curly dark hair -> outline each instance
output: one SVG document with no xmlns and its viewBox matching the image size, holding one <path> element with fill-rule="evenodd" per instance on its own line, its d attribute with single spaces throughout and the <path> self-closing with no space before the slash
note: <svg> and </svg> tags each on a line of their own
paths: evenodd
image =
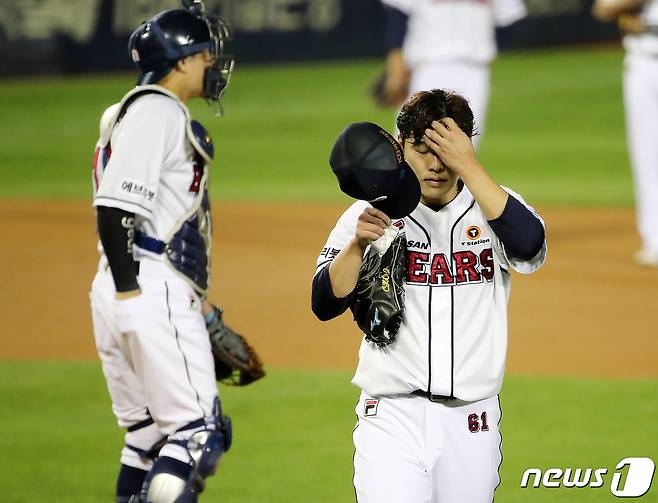
<svg viewBox="0 0 658 503">
<path fill-rule="evenodd" d="M 473 113 L 466 99 L 457 93 L 441 89 L 434 89 L 429 91 L 421 91 L 413 95 L 403 106 L 397 117 L 397 127 L 402 139 L 412 139 L 414 143 L 420 143 L 426 129 L 430 128 L 433 121 L 448 117 L 452 118 L 462 130 L 470 137 L 477 133 L 475 130 Z"/>
</svg>

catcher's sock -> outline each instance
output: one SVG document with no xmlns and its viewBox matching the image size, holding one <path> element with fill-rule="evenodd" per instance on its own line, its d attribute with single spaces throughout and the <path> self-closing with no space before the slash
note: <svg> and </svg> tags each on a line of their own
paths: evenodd
<svg viewBox="0 0 658 503">
<path fill-rule="evenodd" d="M 139 494 L 141 490 L 145 476 L 148 472 L 143 470 L 122 464 L 118 475 L 116 489 L 116 499 L 117 503 L 121 503 L 128 502 L 131 496 Z"/>
</svg>

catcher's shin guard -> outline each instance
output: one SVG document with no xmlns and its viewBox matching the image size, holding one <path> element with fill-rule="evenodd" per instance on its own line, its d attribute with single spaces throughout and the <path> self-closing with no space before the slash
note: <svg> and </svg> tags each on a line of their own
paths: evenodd
<svg viewBox="0 0 658 503">
<path fill-rule="evenodd" d="M 218 398 L 215 404 L 215 411 L 212 424 L 207 425 L 205 429 L 194 432 L 186 442 L 176 440 L 170 441 L 184 446 L 189 455 L 190 462 L 186 463 L 166 456 L 162 456 L 156 460 L 146 479 L 142 490 L 141 501 L 145 503 L 197 503 L 198 494 L 202 492 L 205 486 L 205 479 L 215 473 L 222 455 L 229 450 L 232 439 L 232 430 L 230 418 L 222 415 Z"/>
<path fill-rule="evenodd" d="M 142 490 L 141 503 L 196 503 L 198 494 L 188 482 L 190 478 L 193 468 L 191 465 L 175 459 L 163 456 L 156 461 L 146 480 Z"/>
</svg>

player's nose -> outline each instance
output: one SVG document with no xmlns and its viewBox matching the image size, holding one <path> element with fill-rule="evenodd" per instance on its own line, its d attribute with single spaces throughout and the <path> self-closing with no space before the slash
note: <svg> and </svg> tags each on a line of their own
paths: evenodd
<svg viewBox="0 0 658 503">
<path fill-rule="evenodd" d="M 428 168 L 432 171 L 439 173 L 446 170 L 445 166 L 441 160 L 437 155 L 432 155 L 429 163 Z"/>
</svg>

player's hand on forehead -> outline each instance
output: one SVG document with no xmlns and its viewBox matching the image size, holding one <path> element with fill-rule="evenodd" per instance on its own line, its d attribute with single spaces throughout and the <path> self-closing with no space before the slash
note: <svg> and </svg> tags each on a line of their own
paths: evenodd
<svg viewBox="0 0 658 503">
<path fill-rule="evenodd" d="M 463 132 L 455 121 L 451 118 L 447 117 L 431 123 L 431 128 L 426 129 L 423 138 L 425 143 L 443 162 L 448 168 L 458 173 L 465 164 L 476 161 L 474 148 L 471 139 Z"/>
<path fill-rule="evenodd" d="M 428 129 L 425 130 L 425 133 L 422 139 L 426 145 L 436 151 L 435 147 L 439 147 L 449 141 L 467 142 L 471 144 L 470 138 L 461 130 L 459 126 L 452 118 L 447 117 L 442 119 L 433 121 Z"/>
<path fill-rule="evenodd" d="M 446 117 L 441 119 L 433 121 L 430 128 L 426 131 L 433 131 L 437 133 L 442 137 L 447 135 L 451 132 L 462 132 L 460 127 L 451 117 Z"/>
</svg>

